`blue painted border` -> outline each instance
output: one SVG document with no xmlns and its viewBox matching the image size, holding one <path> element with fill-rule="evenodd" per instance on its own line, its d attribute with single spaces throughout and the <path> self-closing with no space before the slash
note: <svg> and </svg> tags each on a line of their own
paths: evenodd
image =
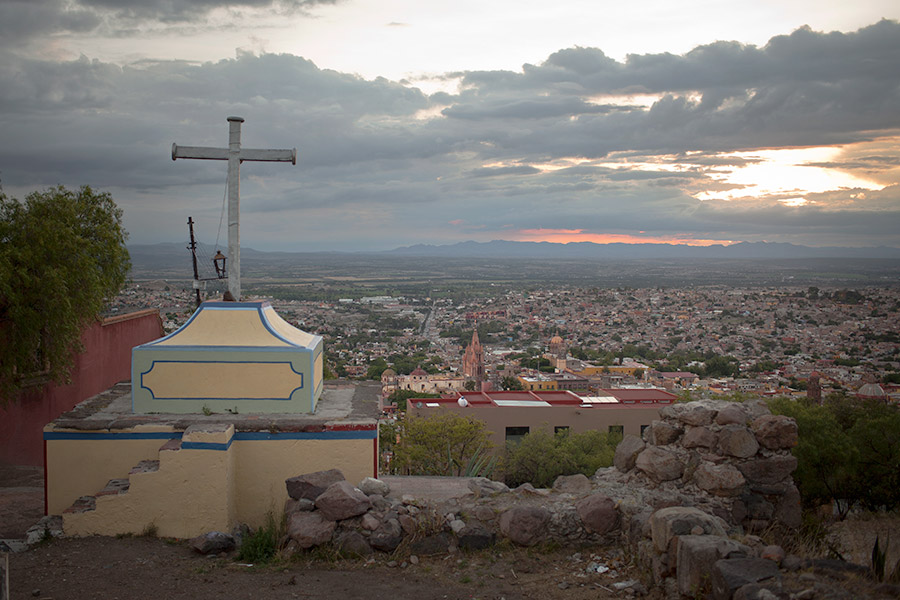
<svg viewBox="0 0 900 600">
<path fill-rule="evenodd" d="M 223 451 L 228 450 L 234 441 L 276 441 L 299 440 L 334 440 L 375 439 L 377 435 L 377 430 L 350 430 L 311 432 L 281 432 L 277 433 L 263 432 L 236 432 L 228 443 L 182 442 L 182 449 L 194 449 Z M 101 440 L 142 440 L 157 439 L 161 440 L 182 439 L 184 432 L 106 432 L 102 433 L 82 432 L 43 432 L 43 439 L 47 441 L 62 440 L 94 441 Z"/>
<path fill-rule="evenodd" d="M 231 402 L 237 400 L 249 402 L 258 401 L 291 401 L 293 395 L 304 388 L 304 373 L 296 370 L 292 361 L 255 361 L 251 362 L 240 360 L 229 361 L 225 360 L 212 360 L 208 361 L 192 360 L 161 360 L 151 359 L 149 368 L 140 374 L 140 388 L 147 391 L 153 401 L 160 400 L 172 400 L 209 401 L 218 400 Z M 144 376 L 151 372 L 157 363 L 196 364 L 287 364 L 295 374 L 300 375 L 300 385 L 292 390 L 287 397 L 263 397 L 245 398 L 231 397 L 227 398 L 219 397 L 157 397 L 152 389 L 144 384 Z"/>
</svg>

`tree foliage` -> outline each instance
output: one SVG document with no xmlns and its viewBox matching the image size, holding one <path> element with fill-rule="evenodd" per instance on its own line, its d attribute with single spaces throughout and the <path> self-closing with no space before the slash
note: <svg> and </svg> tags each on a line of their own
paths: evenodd
<svg viewBox="0 0 900 600">
<path fill-rule="evenodd" d="M 841 499 L 840 508 L 846 512 L 854 503 L 868 509 L 891 509 L 900 507 L 900 408 L 877 401 L 862 402 L 833 393 L 820 405 L 798 402 L 783 398 L 772 400 L 769 405 L 774 413 L 789 415 L 797 421 L 799 433 L 798 445 L 792 451 L 799 461 L 794 477 L 805 504 L 811 506 Z"/>
<path fill-rule="evenodd" d="M 411 417 L 401 422 L 399 428 L 400 441 L 394 445 L 393 471 L 400 474 L 413 475 L 461 476 L 465 474 L 467 466 L 473 458 L 490 450 L 493 446 L 489 439 L 490 435 L 484 422 L 454 413 L 444 413 L 429 417 Z"/>
<path fill-rule="evenodd" d="M 100 315 L 107 299 L 116 295 L 126 280 L 131 263 L 125 244 L 127 234 L 121 225 L 122 213 L 108 193 L 96 193 L 86 186 L 74 192 L 60 186 L 28 195 L 24 202 L 0 195 L 0 342 L 0 399 L 10 399 L 37 374 L 61 383 L 66 380 L 75 355 L 81 348 L 80 337 L 85 326 Z"/>
<path fill-rule="evenodd" d="M 616 446 L 621 439 L 620 435 L 603 433 L 595 430 L 574 434 L 563 432 L 552 434 L 546 431 L 538 430 L 525 435 L 519 443 L 508 443 L 504 465 L 505 481 L 509 486 L 516 486 L 527 482 L 537 487 L 550 487 L 558 476 L 580 473 L 590 477 L 601 467 L 611 466 L 613 460 Z"/>
</svg>

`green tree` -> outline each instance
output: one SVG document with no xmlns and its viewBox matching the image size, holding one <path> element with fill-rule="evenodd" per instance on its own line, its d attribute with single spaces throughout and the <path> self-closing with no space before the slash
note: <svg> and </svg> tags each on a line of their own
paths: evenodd
<svg viewBox="0 0 900 600">
<path fill-rule="evenodd" d="M 501 381 L 501 386 L 503 390 L 516 391 L 522 391 L 525 389 L 522 383 L 517 377 L 513 376 L 504 376 Z"/>
<path fill-rule="evenodd" d="M 379 356 L 370 362 L 366 374 L 366 379 L 379 380 L 385 370 L 386 370 L 390 367 L 384 358 Z"/>
<path fill-rule="evenodd" d="M 537 487 L 551 487 L 556 477 L 581 473 L 589 477 L 593 475 L 598 468 L 612 465 L 616 445 L 621 439 L 621 435 L 611 435 L 595 430 L 570 435 L 567 431 L 552 434 L 542 429 L 528 434 L 518 444 L 508 444 L 504 466 L 505 482 L 512 487 L 528 482 Z"/>
<path fill-rule="evenodd" d="M 80 338 L 85 326 L 98 318 L 108 299 L 115 296 L 125 282 L 130 268 L 130 259 L 125 244 L 127 234 L 121 224 L 122 213 L 108 193 L 96 193 L 86 186 L 74 192 L 61 186 L 28 195 L 23 203 L 0 193 L 0 401 L 10 400 L 36 375 L 59 382 L 66 382 L 75 356 L 82 348 Z"/>
<path fill-rule="evenodd" d="M 400 442 L 394 446 L 394 464 L 400 474 L 410 475 L 462 476 L 471 460 L 490 450 L 493 446 L 489 439 L 491 434 L 487 429 L 484 422 L 454 413 L 444 413 L 429 417 L 413 417 L 402 421 L 400 429 Z"/>
<path fill-rule="evenodd" d="M 387 399 L 388 403 L 396 402 L 398 406 L 398 411 L 407 411 L 407 401 L 412 398 L 440 398 L 439 394 L 419 392 L 412 390 L 402 390 L 398 389 L 390 394 Z"/>
</svg>

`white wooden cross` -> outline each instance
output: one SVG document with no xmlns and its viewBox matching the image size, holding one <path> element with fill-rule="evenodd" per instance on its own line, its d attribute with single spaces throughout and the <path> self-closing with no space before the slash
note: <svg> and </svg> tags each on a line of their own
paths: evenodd
<svg viewBox="0 0 900 600">
<path fill-rule="evenodd" d="M 229 123 L 229 148 L 197 147 L 172 145 L 172 161 L 180 158 L 210 160 L 228 160 L 227 178 L 228 200 L 228 289 L 235 301 L 241 300 L 239 213 L 239 189 L 240 163 L 244 161 L 289 162 L 296 166 L 297 149 L 241 149 L 240 139 L 241 133 L 241 125 L 244 121 L 242 117 L 231 116 L 226 118 Z"/>
</svg>

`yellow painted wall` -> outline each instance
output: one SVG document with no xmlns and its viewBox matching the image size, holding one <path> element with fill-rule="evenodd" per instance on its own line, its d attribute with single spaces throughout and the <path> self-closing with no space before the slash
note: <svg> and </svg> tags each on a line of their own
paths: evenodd
<svg viewBox="0 0 900 600">
<path fill-rule="evenodd" d="M 97 494 L 110 479 L 130 477 L 130 489 L 124 494 L 97 497 L 95 511 L 64 514 L 64 530 L 70 535 L 142 533 L 152 525 L 161 536 L 184 538 L 214 530 L 229 531 L 236 523 L 246 523 L 254 527 L 262 526 L 269 510 L 280 516 L 287 495 L 284 479 L 305 473 L 335 468 L 340 469 L 350 483 L 356 485 L 366 476 L 375 476 L 376 439 L 290 440 L 234 440 L 227 450 L 190 449 L 186 448 L 160 450 L 166 440 L 47 440 L 49 514 L 60 514 L 80 496 Z M 185 432 L 184 443 L 226 443 L 230 436 L 217 432 Z M 158 471 L 127 475 L 140 460 L 157 460 L 161 463 Z"/>
</svg>

